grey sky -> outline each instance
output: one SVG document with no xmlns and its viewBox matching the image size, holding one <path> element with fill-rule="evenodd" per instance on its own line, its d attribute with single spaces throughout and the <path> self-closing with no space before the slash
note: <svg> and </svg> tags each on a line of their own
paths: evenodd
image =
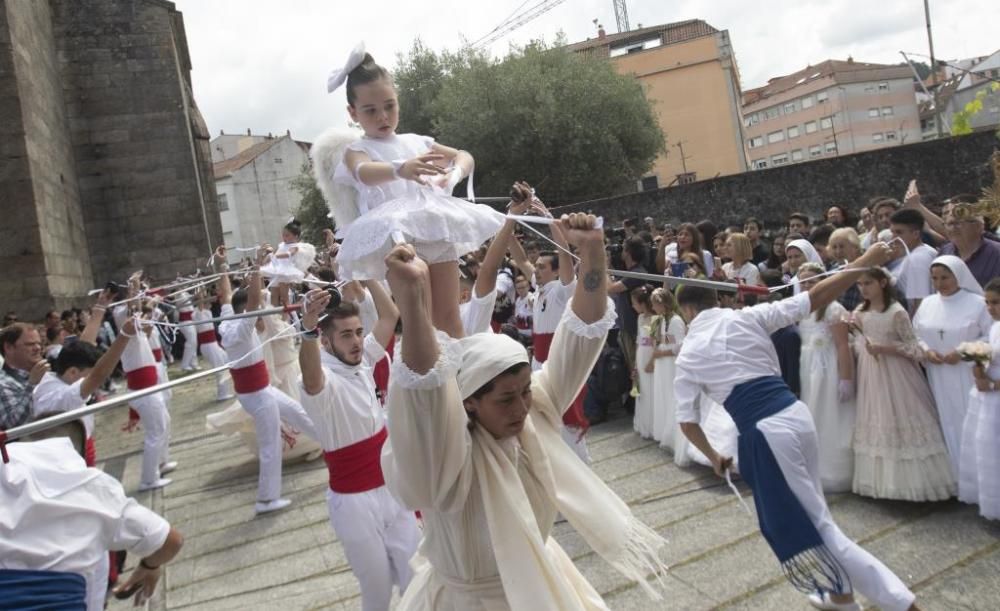
<svg viewBox="0 0 1000 611">
<path fill-rule="evenodd" d="M 297 139 L 310 140 L 327 127 L 346 123 L 344 90 L 327 95 L 325 87 L 327 72 L 343 63 L 349 50 L 362 38 L 377 61 L 391 68 L 397 52 L 406 51 L 417 35 L 434 49 L 457 48 L 463 39 L 474 40 L 488 32 L 520 5 L 523 0 L 439 0 L 432 2 L 373 0 L 365 2 L 334 0 L 174 0 L 184 17 L 192 59 L 195 96 L 212 132 L 284 133 L 288 128 Z M 699 18 L 720 29 L 729 29 L 745 89 L 761 85 L 772 78 L 830 58 L 891 63 L 902 61 L 899 50 L 927 54 L 922 0 L 769 0 L 761 3 L 730 0 L 628 0 L 632 28 Z M 997 49 L 996 25 L 1000 22 L 1000 3 L 977 0 L 931 0 L 936 54 L 946 60 L 989 54 Z M 540 36 L 550 40 L 561 30 L 573 42 L 597 35 L 592 19 L 597 18 L 610 33 L 616 31 L 612 0 L 568 0 L 490 47 L 494 54 L 502 54 L 510 43 L 519 44 Z"/>
</svg>

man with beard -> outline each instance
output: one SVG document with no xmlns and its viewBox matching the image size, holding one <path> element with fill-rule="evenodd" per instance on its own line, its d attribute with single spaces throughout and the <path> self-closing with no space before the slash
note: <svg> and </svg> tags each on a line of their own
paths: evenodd
<svg viewBox="0 0 1000 611">
<path fill-rule="evenodd" d="M 302 377 L 302 404 L 314 423 L 329 471 L 328 509 L 333 530 L 342 543 L 349 563 L 360 584 L 362 606 L 365 611 L 388 611 L 394 583 L 402 594 L 413 575 L 408 562 L 418 546 L 420 535 L 413 513 L 406 510 L 386 489 L 380 462 L 381 449 L 387 437 L 385 416 L 376 392 L 373 369 L 386 354 L 386 348 L 393 337 L 399 313 L 391 298 L 377 281 L 365 281 L 379 317 L 370 333 L 365 334 L 357 306 L 349 301 L 328 309 L 330 294 L 321 289 L 307 293 L 302 327 L 307 330 L 299 355 Z"/>
</svg>

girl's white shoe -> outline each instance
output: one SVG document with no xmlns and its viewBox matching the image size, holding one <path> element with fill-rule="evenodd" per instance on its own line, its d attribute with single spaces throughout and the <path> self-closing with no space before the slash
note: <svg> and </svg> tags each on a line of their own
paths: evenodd
<svg viewBox="0 0 1000 611">
<path fill-rule="evenodd" d="M 831 600 L 829 593 L 825 591 L 820 594 L 809 594 L 808 599 L 809 603 L 815 608 L 827 611 L 861 611 L 861 607 L 855 600 L 847 603 L 837 603 Z"/>
</svg>

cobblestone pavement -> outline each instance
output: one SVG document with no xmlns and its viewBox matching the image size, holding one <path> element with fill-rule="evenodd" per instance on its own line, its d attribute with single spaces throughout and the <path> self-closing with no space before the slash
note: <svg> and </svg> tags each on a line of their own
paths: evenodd
<svg viewBox="0 0 1000 611">
<path fill-rule="evenodd" d="M 223 408 L 214 402 L 214 382 L 207 379 L 176 389 L 172 404 L 172 455 L 180 464 L 169 487 L 153 493 L 137 493 L 142 433 L 119 433 L 127 412 L 121 406 L 98 417 L 98 452 L 104 469 L 123 481 L 126 491 L 165 516 L 187 538 L 183 551 L 166 569 L 165 582 L 150 605 L 155 609 L 213 610 L 360 609 L 357 585 L 328 521 L 325 497 L 326 473 L 322 460 L 285 464 L 284 492 L 294 503 L 288 510 L 255 519 L 253 511 L 257 475 L 256 460 L 238 439 L 223 437 L 206 430 L 205 415 Z M 755 526 L 729 490 L 707 468 L 676 468 L 668 452 L 634 434 L 629 420 L 622 418 L 594 427 L 588 437 L 595 471 L 632 507 L 634 512 L 670 541 L 663 554 L 670 567 L 662 602 L 651 602 L 636 584 L 628 582 L 596 556 L 566 522 L 555 525 L 555 536 L 613 609 L 641 610 L 774 609 L 810 609 L 804 598 L 786 584 L 778 565 Z M 883 560 L 917 592 L 923 609 L 1000 610 L 1000 525 L 979 518 L 974 508 L 953 502 L 927 504 L 875 501 L 848 494 L 829 498 L 834 517 L 845 532 Z M 109 608 L 126 609 L 124 602 L 112 601 Z"/>
</svg>

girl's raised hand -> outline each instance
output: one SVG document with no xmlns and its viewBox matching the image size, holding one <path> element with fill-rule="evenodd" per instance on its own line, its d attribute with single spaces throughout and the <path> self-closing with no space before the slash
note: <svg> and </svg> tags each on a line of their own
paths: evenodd
<svg viewBox="0 0 1000 611">
<path fill-rule="evenodd" d="M 435 176 L 444 174 L 447 171 L 433 162 L 442 160 L 446 157 L 440 154 L 430 153 L 406 161 L 398 167 L 397 173 L 399 177 L 407 180 L 411 180 L 426 185 L 427 181 L 422 177 L 427 176 Z"/>
</svg>

